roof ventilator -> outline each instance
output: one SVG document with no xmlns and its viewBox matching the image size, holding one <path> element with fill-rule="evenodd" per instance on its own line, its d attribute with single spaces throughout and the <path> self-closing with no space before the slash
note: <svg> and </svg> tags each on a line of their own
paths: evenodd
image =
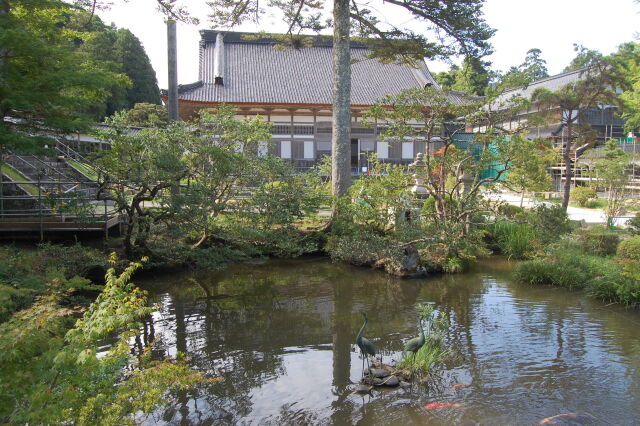
<svg viewBox="0 0 640 426">
<path fill-rule="evenodd" d="M 216 39 L 214 50 L 214 84 L 219 85 L 224 85 L 223 81 L 224 77 L 224 46 L 223 37 L 224 37 L 222 33 L 218 33 Z"/>
</svg>

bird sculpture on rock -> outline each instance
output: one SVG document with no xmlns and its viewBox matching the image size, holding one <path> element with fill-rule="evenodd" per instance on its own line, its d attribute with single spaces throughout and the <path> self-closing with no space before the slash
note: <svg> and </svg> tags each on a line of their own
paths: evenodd
<svg viewBox="0 0 640 426">
<path fill-rule="evenodd" d="M 367 339 L 363 335 L 364 330 L 368 322 L 368 317 L 366 313 L 367 312 L 363 312 L 364 322 L 359 331 L 356 338 L 356 343 L 360 350 L 361 354 L 363 358 L 362 375 L 364 376 L 364 366 L 365 358 L 367 361 L 367 367 L 370 368 L 369 363 L 368 356 L 373 356 L 374 358 L 376 354 L 376 350 L 373 344 Z"/>
<path fill-rule="evenodd" d="M 405 353 L 410 352 L 413 354 L 412 358 L 411 369 L 413 372 L 413 367 L 415 360 L 415 356 L 418 351 L 424 346 L 426 339 L 423 328 L 422 323 L 422 317 L 418 322 L 418 327 L 420 331 L 419 337 L 412 338 L 404 345 L 404 349 Z"/>
</svg>

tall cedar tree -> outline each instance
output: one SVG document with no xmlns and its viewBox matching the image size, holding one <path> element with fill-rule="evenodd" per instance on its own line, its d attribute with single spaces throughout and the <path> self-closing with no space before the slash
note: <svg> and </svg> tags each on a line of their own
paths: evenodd
<svg viewBox="0 0 640 426">
<path fill-rule="evenodd" d="M 138 38 L 127 29 L 119 29 L 103 25 L 99 18 L 94 17 L 91 23 L 92 31 L 91 38 L 82 44 L 81 50 L 89 53 L 98 59 L 115 72 L 124 73 L 130 80 L 128 87 L 120 86 L 111 87 L 111 95 L 101 110 L 96 112 L 97 118 L 101 119 L 118 111 L 133 108 L 136 103 L 143 103 L 160 104 L 160 95 L 155 72 L 145 51 Z"/>
<path fill-rule="evenodd" d="M 500 78 L 500 82 L 499 84 L 502 89 L 521 86 L 527 86 L 532 82 L 549 76 L 546 65 L 546 61 L 541 58 L 541 50 L 536 48 L 528 49 L 524 62 L 517 67 L 513 66 Z"/>
<path fill-rule="evenodd" d="M 285 35 L 277 36 L 283 43 L 298 47 L 306 46 L 309 41 L 301 32 L 309 31 L 319 32 L 333 24 L 334 56 L 333 64 L 334 68 L 333 105 L 334 127 L 332 138 L 332 189 L 335 196 L 344 195 L 351 182 L 351 174 L 349 158 L 350 140 L 350 37 L 357 37 L 371 48 L 371 58 L 412 64 L 425 58 L 443 58 L 462 53 L 480 57 L 490 52 L 488 40 L 494 32 L 484 21 L 481 9 L 484 0 L 451 0 L 433 1 L 411 0 L 387 0 L 376 8 L 370 7 L 370 3 L 344 0 L 334 0 L 331 19 L 324 13 L 326 2 L 319 0 L 275 0 L 269 3 L 281 11 L 284 20 L 289 26 Z M 208 3 L 212 9 L 211 19 L 215 27 L 234 27 L 246 21 L 252 21 L 257 24 L 265 12 L 258 0 L 213 0 Z M 426 36 L 410 29 L 387 23 L 385 18 L 373 11 L 397 9 L 424 25 Z"/>
<path fill-rule="evenodd" d="M 464 92 L 471 95 L 482 96 L 488 86 L 491 79 L 491 72 L 489 68 L 491 63 L 476 57 L 466 56 L 462 63 L 462 67 L 453 64 L 449 71 L 437 73 L 434 76 L 439 85 L 446 90 L 455 90 Z"/>
</svg>

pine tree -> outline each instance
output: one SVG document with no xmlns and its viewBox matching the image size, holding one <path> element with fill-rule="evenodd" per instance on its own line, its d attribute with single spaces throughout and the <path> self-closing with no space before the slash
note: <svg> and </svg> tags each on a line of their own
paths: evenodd
<svg viewBox="0 0 640 426">
<path fill-rule="evenodd" d="M 475 95 L 479 96 L 484 95 L 485 89 L 489 85 L 490 77 L 489 68 L 491 62 L 483 61 L 479 58 L 471 56 L 466 56 L 461 67 L 457 72 L 454 84 L 452 85 L 452 89 L 461 91 L 471 95 Z"/>
</svg>

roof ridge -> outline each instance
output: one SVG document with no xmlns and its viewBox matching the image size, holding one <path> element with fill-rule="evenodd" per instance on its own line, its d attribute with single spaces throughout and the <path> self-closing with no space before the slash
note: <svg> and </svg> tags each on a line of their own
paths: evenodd
<svg viewBox="0 0 640 426">
<path fill-rule="evenodd" d="M 592 67 L 582 67 L 577 69 L 563 72 L 561 73 L 535 80 L 525 85 L 516 86 L 505 90 L 502 94 L 517 90 L 523 90 L 534 85 L 566 76 L 580 72 L 581 73 L 587 71 Z"/>
<path fill-rule="evenodd" d="M 253 44 L 275 44 L 279 41 L 272 36 L 282 36 L 287 35 L 282 33 L 252 32 L 229 31 L 200 29 L 201 42 L 206 43 L 215 43 L 217 34 L 222 33 L 224 36 L 224 43 Z M 312 39 L 312 47 L 333 47 L 333 39 L 332 35 L 320 34 L 299 34 L 302 38 Z M 351 48 L 368 48 L 365 44 L 352 39 L 350 43 Z"/>
</svg>

